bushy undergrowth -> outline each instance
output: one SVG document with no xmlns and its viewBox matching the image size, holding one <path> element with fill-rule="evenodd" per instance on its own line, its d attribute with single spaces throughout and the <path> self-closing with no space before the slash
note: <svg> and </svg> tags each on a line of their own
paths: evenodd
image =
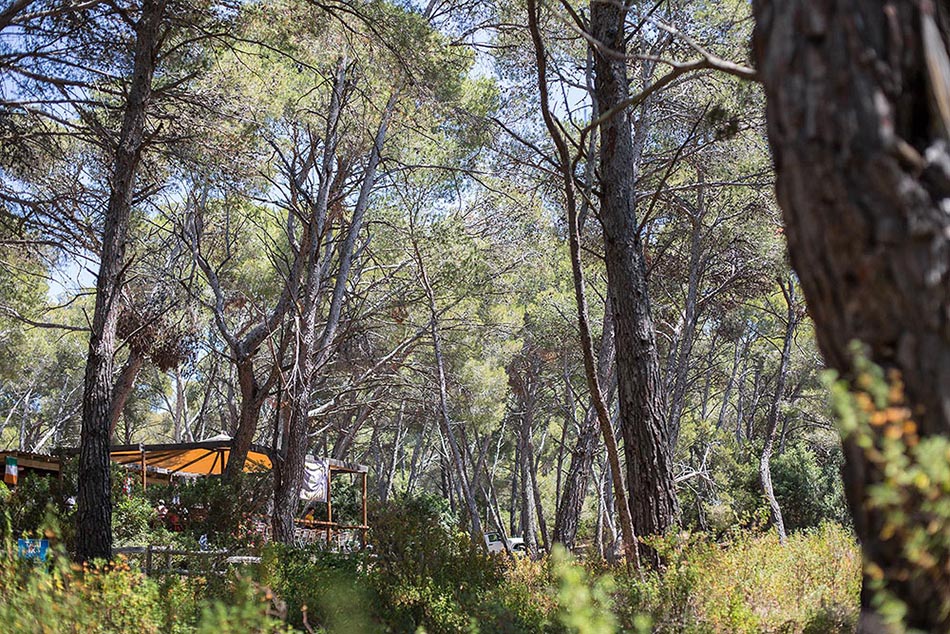
<svg viewBox="0 0 950 634">
<path fill-rule="evenodd" d="M 229 591 L 212 597 L 204 580 L 172 579 L 161 582 L 148 578 L 122 560 L 110 564 L 81 566 L 70 563 L 63 553 L 53 555 L 48 563 L 17 560 L 15 549 L 8 543 L 0 554 L 0 620 L 7 632 L 52 634 L 81 632 L 87 634 L 216 632 L 225 634 L 281 632 L 287 628 L 275 615 L 265 592 L 249 581 L 234 579 L 227 584 Z"/>
<path fill-rule="evenodd" d="M 772 534 L 745 531 L 732 534 L 727 541 L 714 541 L 705 534 L 680 535 L 655 543 L 668 562 L 665 571 L 638 573 L 593 562 L 576 562 L 560 549 L 540 561 L 485 555 L 461 530 L 442 499 L 427 497 L 401 499 L 373 511 L 372 552 L 346 555 L 273 544 L 263 549 L 261 563 L 236 573 L 147 578 L 123 560 L 104 567 L 76 567 L 59 547 L 48 565 L 18 561 L 9 540 L 0 556 L 0 620 L 13 632 L 270 632 L 288 629 L 338 634 L 382 632 L 608 634 L 621 631 L 711 633 L 751 632 L 816 633 L 852 631 L 857 610 L 860 564 L 858 550 L 848 530 L 832 523 L 794 534 L 783 547 Z"/>
<path fill-rule="evenodd" d="M 668 562 L 664 572 L 643 574 L 575 561 L 559 549 L 540 561 L 484 556 L 455 526 L 439 499 L 419 498 L 397 502 L 377 511 L 373 557 L 347 558 L 328 553 L 280 547 L 270 548 L 262 569 L 263 581 L 285 600 L 290 622 L 301 627 L 305 605 L 309 624 L 331 632 L 406 632 L 537 633 L 686 632 L 690 633 L 775 632 L 811 634 L 854 631 L 860 585 L 860 554 L 848 529 L 831 523 L 792 535 L 783 547 L 772 533 L 738 532 L 728 542 L 715 542 L 700 534 L 676 536 L 656 543 Z"/>
<path fill-rule="evenodd" d="M 816 529 L 793 534 L 783 547 L 774 534 L 739 534 L 727 543 L 713 543 L 697 535 L 660 541 L 659 548 L 669 563 L 663 574 L 649 573 L 642 579 L 624 574 L 619 584 L 617 607 L 624 625 L 631 629 L 648 616 L 656 632 L 758 633 L 762 632 L 805 633 L 852 632 L 855 626 L 860 588 L 861 559 L 856 543 L 848 530 L 833 524 L 826 524 Z"/>
</svg>

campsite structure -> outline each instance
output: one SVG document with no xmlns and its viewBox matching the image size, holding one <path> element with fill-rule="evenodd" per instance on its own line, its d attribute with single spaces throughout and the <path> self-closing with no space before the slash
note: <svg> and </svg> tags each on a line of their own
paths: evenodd
<svg viewBox="0 0 950 634">
<path fill-rule="evenodd" d="M 358 533 L 360 546 L 365 548 L 368 528 L 367 503 L 367 488 L 368 466 L 354 465 L 330 458 L 308 458 L 306 481 L 301 496 L 306 508 L 313 508 L 318 505 L 325 506 L 327 519 L 296 518 L 296 538 L 299 543 L 311 543 L 323 541 L 329 546 L 334 544 L 334 539 L 352 532 Z M 189 479 L 220 476 L 224 471 L 230 456 L 231 437 L 222 435 L 196 442 L 184 443 L 118 445 L 111 447 L 111 459 L 140 477 L 143 488 L 153 485 L 167 485 L 178 479 Z M 14 487 L 22 473 L 31 472 L 62 478 L 64 459 L 77 453 L 77 449 L 62 449 L 53 455 L 14 451 L 0 451 L 0 459 L 6 466 L 6 483 Z M 357 477 L 361 502 L 357 524 L 344 524 L 335 520 L 331 491 L 334 477 L 347 474 Z M 273 468 L 272 451 L 268 448 L 254 444 L 248 454 L 244 472 L 258 473 L 269 471 Z M 261 517 L 260 530 L 266 540 L 270 540 L 270 522 Z M 339 538 L 336 545 L 343 546 Z"/>
</svg>

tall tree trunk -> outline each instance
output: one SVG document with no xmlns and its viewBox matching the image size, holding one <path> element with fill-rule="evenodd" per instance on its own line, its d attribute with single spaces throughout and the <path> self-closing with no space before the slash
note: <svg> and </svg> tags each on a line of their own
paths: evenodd
<svg viewBox="0 0 950 634">
<path fill-rule="evenodd" d="M 746 339 L 743 335 L 735 344 L 733 362 L 729 378 L 722 397 L 722 402 L 716 426 L 717 431 L 723 428 L 726 421 L 726 417 L 730 402 L 731 395 L 736 383 L 737 379 L 742 380 L 742 361 L 745 357 L 748 351 L 748 346 L 751 338 Z"/>
<path fill-rule="evenodd" d="M 606 267 L 614 321 L 620 419 L 634 529 L 639 536 L 662 535 L 675 523 L 678 513 L 665 409 L 665 400 L 636 211 L 636 182 L 634 149 L 631 133 L 631 115 L 623 106 L 629 97 L 625 55 L 625 31 L 626 3 L 595 0 L 590 5 L 591 35 L 598 44 L 595 48 L 595 95 L 602 120 L 600 127 L 600 214 L 604 232 Z M 649 549 L 648 558 L 658 564 L 656 553 Z"/>
<path fill-rule="evenodd" d="M 282 454 L 282 463 L 275 477 L 275 509 L 273 522 L 275 538 L 289 544 L 293 538 L 293 519 L 304 477 L 306 456 L 309 445 L 309 421 L 310 397 L 315 372 L 326 364 L 332 354 L 334 338 L 339 324 L 346 287 L 349 283 L 358 238 L 361 232 L 371 192 L 376 182 L 376 175 L 391 118 L 394 112 L 398 93 L 394 90 L 383 112 L 368 159 L 358 196 L 344 241 L 338 246 L 338 266 L 325 322 L 318 338 L 316 326 L 317 315 L 324 302 L 323 289 L 324 272 L 316 256 L 316 242 L 323 233 L 330 190 L 334 181 L 331 177 L 332 165 L 336 158 L 336 116 L 331 120 L 323 162 L 323 172 L 316 215 L 311 225 L 313 250 L 310 257 L 307 284 L 303 301 L 298 338 L 297 366 L 291 390 L 291 416 Z M 336 82 L 340 91 L 345 81 L 345 67 L 341 62 Z"/>
<path fill-rule="evenodd" d="M 410 465 L 409 472 L 406 484 L 406 494 L 411 494 L 414 489 L 415 484 L 418 478 L 419 473 L 429 428 L 427 425 L 424 425 L 422 430 L 418 433 L 416 443 L 413 448 L 413 452 L 410 461 Z"/>
<path fill-rule="evenodd" d="M 603 541 L 604 525 L 604 516 L 607 510 L 605 496 L 605 484 L 603 474 L 596 479 L 597 491 L 597 501 L 595 513 L 595 548 L 599 558 L 603 560 L 604 554 L 604 545 Z"/>
<path fill-rule="evenodd" d="M 561 132 L 561 128 L 550 109 L 547 81 L 547 58 L 538 22 L 537 3 L 533 0 L 527 0 L 528 24 L 534 46 L 538 77 L 538 85 L 542 115 L 547 129 L 557 149 L 557 162 L 563 187 L 569 232 L 569 247 L 578 324 L 586 377 L 610 464 L 614 467 L 611 471 L 617 510 L 620 518 L 624 549 L 628 564 L 640 569 L 640 557 L 636 534 L 619 466 L 620 461 L 609 413 L 598 377 L 594 355 L 584 277 L 580 253 L 580 230 L 576 192 L 574 186 L 574 167 L 568 145 Z"/>
<path fill-rule="evenodd" d="M 770 465 L 781 403 L 784 396 L 785 386 L 790 360 L 792 343 L 798 320 L 793 279 L 790 275 L 788 280 L 780 283 L 787 307 L 786 316 L 786 324 L 779 366 L 776 377 L 776 383 L 767 418 L 763 449 L 760 457 L 759 472 L 762 489 L 770 508 L 770 516 L 778 534 L 780 543 L 785 544 L 787 537 L 784 522 L 780 506 L 773 490 Z"/>
<path fill-rule="evenodd" d="M 515 448 L 514 462 L 511 471 L 510 487 L 509 506 L 508 510 L 509 516 L 509 533 L 513 535 L 520 533 L 518 519 L 518 514 L 516 513 L 519 487 L 519 480 L 522 448 L 520 442 L 517 442 Z"/>
<path fill-rule="evenodd" d="M 950 436 L 950 336 L 946 325 L 950 302 L 948 258 L 950 251 L 950 217 L 945 210 L 950 191 L 947 143 L 950 124 L 950 61 L 929 1 L 833 0 L 818 3 L 801 0 L 754 0 L 756 24 L 753 48 L 767 97 L 768 132 L 777 171 L 777 193 L 784 215 L 790 253 L 815 325 L 819 345 L 828 364 L 854 380 L 850 343 L 856 340 L 865 344 L 872 360 L 886 370 L 899 372 L 919 432 L 924 436 Z M 943 564 L 923 570 L 909 556 L 901 533 L 882 532 L 887 517 L 869 503 L 871 488 L 885 477 L 850 434 L 843 439 L 845 488 L 864 556 L 880 585 L 906 604 L 906 626 L 929 632 L 950 630 L 950 575 Z M 867 577 L 862 597 L 864 631 L 881 631 L 872 612 L 872 589 Z M 904 510 L 911 515 L 925 512 L 916 504 Z"/>
<path fill-rule="evenodd" d="M 532 471 L 533 465 L 531 443 L 531 434 L 533 423 L 533 408 L 532 397 L 525 398 L 519 437 L 520 451 L 520 462 L 519 466 L 522 482 L 520 503 L 522 534 L 525 544 L 532 557 L 537 556 L 538 552 L 536 521 L 534 502 L 534 481 Z"/>
<path fill-rule="evenodd" d="M 684 409 L 696 329 L 698 324 L 699 316 L 698 302 L 703 263 L 702 251 L 703 223 L 705 208 L 705 189 L 701 170 L 699 176 L 699 188 L 697 192 L 697 204 L 694 213 L 689 214 L 689 220 L 691 225 L 687 289 L 682 324 L 681 335 L 678 342 L 675 366 L 672 373 L 673 381 L 669 425 L 670 452 L 674 452 L 679 434 L 682 415 Z"/>
<path fill-rule="evenodd" d="M 112 402 L 110 408 L 110 428 L 109 432 L 110 440 L 114 435 L 119 418 L 122 414 L 129 397 L 134 387 L 136 379 L 144 364 L 144 356 L 136 351 L 130 351 L 129 356 L 119 373 L 112 392 Z"/>
<path fill-rule="evenodd" d="M 125 255 L 135 179 L 145 144 L 145 123 L 152 92 L 152 82 L 161 39 L 160 32 L 166 0 L 143 0 L 140 17 L 136 24 L 133 68 L 119 136 L 116 140 L 114 162 L 110 176 L 110 194 L 105 216 L 94 310 L 85 372 L 80 445 L 76 553 L 79 561 L 112 557 L 110 446 L 110 417 L 112 401 L 114 356 L 116 349 L 116 329 L 125 262 Z"/>
<path fill-rule="evenodd" d="M 402 445 L 405 435 L 403 431 L 403 426 L 405 402 L 401 400 L 396 421 L 396 429 L 394 435 L 389 466 L 383 477 L 380 478 L 379 493 L 380 502 L 384 504 L 387 502 L 391 493 L 397 470 Z"/>
<path fill-rule="evenodd" d="M 590 481 L 593 474 L 592 468 L 599 435 L 599 431 L 596 408 L 592 405 L 582 423 L 564 481 L 562 494 L 556 512 L 553 540 L 560 543 L 569 549 L 573 549 Z M 616 383 L 613 379 L 613 368 L 615 352 L 611 314 L 609 310 L 604 315 L 602 336 L 597 373 L 601 384 L 610 386 L 605 397 L 608 404 L 613 402 Z"/>
<path fill-rule="evenodd" d="M 439 420 L 443 436 L 447 442 L 454 476 L 455 492 L 466 507 L 468 513 L 470 533 L 473 540 L 476 544 L 484 545 L 481 523 L 475 498 L 469 481 L 458 440 L 452 426 L 448 400 L 448 390 L 439 324 L 439 314 L 433 290 L 430 283 L 418 245 L 413 237 L 413 248 L 427 300 L 430 316 L 429 326 L 433 345 L 433 350 L 439 393 Z"/>
<path fill-rule="evenodd" d="M 529 467 L 530 478 L 533 497 L 533 510 L 536 516 L 537 524 L 541 539 L 541 545 L 546 552 L 550 552 L 550 540 L 543 508 L 542 501 L 537 479 L 537 459 L 534 455 L 533 449 L 529 438 L 528 450 L 529 458 L 531 463 Z"/>
<path fill-rule="evenodd" d="M 338 126 L 343 105 L 347 71 L 345 60 L 340 59 L 336 68 L 319 171 L 318 192 L 305 228 L 301 251 L 308 250 L 305 259 L 307 269 L 304 287 L 296 298 L 294 363 L 290 381 L 276 408 L 278 412 L 282 411 L 286 403 L 288 415 L 274 467 L 274 510 L 272 518 L 274 540 L 289 544 L 294 540 L 294 518 L 299 502 L 299 493 L 304 479 L 306 456 L 309 445 L 308 432 L 310 397 L 314 373 L 320 362 L 316 357 L 324 352 L 317 345 L 316 321 L 323 298 L 324 281 L 323 272 L 319 266 L 320 240 L 326 226 L 328 205 L 337 165 Z M 359 218 L 355 212 L 350 231 Z M 238 449 L 236 442 L 232 454 Z"/>
</svg>

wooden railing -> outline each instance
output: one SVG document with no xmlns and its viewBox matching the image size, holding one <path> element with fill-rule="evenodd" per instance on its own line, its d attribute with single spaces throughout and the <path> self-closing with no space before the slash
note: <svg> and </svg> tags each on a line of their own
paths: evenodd
<svg viewBox="0 0 950 634">
<path fill-rule="evenodd" d="M 329 545 L 333 545 L 333 539 L 337 536 L 337 547 L 341 550 L 348 550 L 344 547 L 344 543 L 339 538 L 348 531 L 359 532 L 359 549 L 366 548 L 367 532 L 370 526 L 363 524 L 357 524 L 353 525 L 317 520 L 296 519 L 295 524 L 295 535 L 298 543 L 306 544 L 315 543 L 322 541 Z"/>
<path fill-rule="evenodd" d="M 113 549 L 114 555 L 123 555 L 131 559 L 138 559 L 142 570 L 148 575 L 159 574 L 197 575 L 222 574 L 227 566 L 259 563 L 259 557 L 240 556 L 229 550 L 188 550 L 178 549 L 171 546 L 150 544 L 146 546 L 132 547 L 121 547 Z"/>
</svg>

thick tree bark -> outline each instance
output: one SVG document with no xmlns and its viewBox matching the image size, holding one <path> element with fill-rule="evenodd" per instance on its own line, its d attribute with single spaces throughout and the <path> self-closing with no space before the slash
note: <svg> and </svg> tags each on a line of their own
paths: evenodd
<svg viewBox="0 0 950 634">
<path fill-rule="evenodd" d="M 119 136 L 116 141 L 114 162 L 110 178 L 110 196 L 106 211 L 92 325 L 85 373 L 80 446 L 78 502 L 77 558 L 83 561 L 98 558 L 112 558 L 110 438 L 114 359 L 117 344 L 116 331 L 135 178 L 145 143 L 145 123 L 152 92 L 152 83 L 160 41 L 160 30 L 166 4 L 165 0 L 144 0 L 135 30 L 136 34 L 132 75 Z"/>
<path fill-rule="evenodd" d="M 246 460 L 258 428 L 262 408 L 270 388 L 271 381 L 267 381 L 265 387 L 260 384 L 256 374 L 254 360 L 257 350 L 256 345 L 251 353 L 242 355 L 236 364 L 237 379 L 240 395 L 239 415 L 236 426 L 234 427 L 228 461 L 223 474 L 225 480 L 231 482 L 243 471 Z M 247 349 L 246 344 L 242 348 Z"/>
<path fill-rule="evenodd" d="M 678 513 L 665 409 L 665 395 L 660 370 L 642 247 L 636 214 L 635 155 L 631 132 L 631 113 L 621 110 L 600 124 L 600 215 L 604 230 L 605 256 L 614 322 L 621 432 L 623 437 L 630 505 L 636 534 L 645 536 L 663 534 L 675 523 Z M 628 100 L 629 92 L 625 58 L 625 3 L 594 0 L 590 7 L 591 36 L 600 44 L 595 49 L 595 93 L 599 112 L 610 112 Z M 647 556 L 656 563 L 655 552 Z"/>
<path fill-rule="evenodd" d="M 777 172 L 777 194 L 784 214 L 790 250 L 826 362 L 848 375 L 852 369 L 849 345 L 855 339 L 865 344 L 874 363 L 901 374 L 918 429 L 924 435 L 950 435 L 950 338 L 947 315 L 950 308 L 950 216 L 946 211 L 950 190 L 950 158 L 947 151 L 948 77 L 937 70 L 946 66 L 947 52 L 928 1 L 834 0 L 819 3 L 802 0 L 756 0 L 753 4 L 756 21 L 753 50 L 766 93 L 769 138 Z M 866 560 L 883 573 L 882 585 L 907 605 L 907 625 L 928 632 L 947 631 L 950 580 L 943 564 L 938 579 L 900 573 L 915 568 L 906 558 L 902 540 L 882 536 L 884 518 L 867 504 L 869 488 L 882 476 L 850 436 L 844 439 L 846 492 Z M 866 582 L 862 598 L 865 615 L 870 615 L 871 590 Z M 861 622 L 866 631 L 875 631 L 875 620 L 871 615 Z"/>
<path fill-rule="evenodd" d="M 628 564 L 640 569 L 640 557 L 636 534 L 619 466 L 619 456 L 608 411 L 598 377 L 594 356 L 584 278 L 580 252 L 580 230 L 576 192 L 574 187 L 573 164 L 568 146 L 550 109 L 547 81 L 547 58 L 538 22 L 537 3 L 533 0 L 528 0 L 528 25 L 534 46 L 538 77 L 538 85 L 542 115 L 547 129 L 557 149 L 557 162 L 563 187 L 569 232 L 569 247 L 578 324 L 586 377 L 610 464 L 618 514 L 620 518 L 624 549 Z"/>
</svg>

